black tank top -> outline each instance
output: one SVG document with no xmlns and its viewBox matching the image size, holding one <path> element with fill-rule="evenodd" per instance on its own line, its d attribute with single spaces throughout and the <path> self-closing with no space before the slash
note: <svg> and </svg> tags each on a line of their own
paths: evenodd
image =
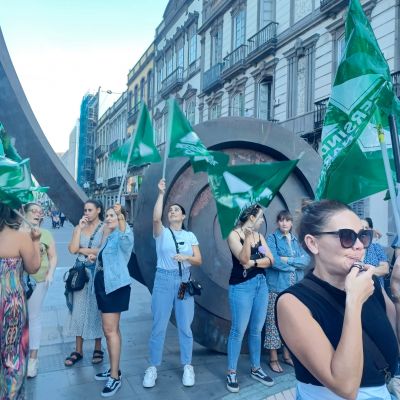
<svg viewBox="0 0 400 400">
<path fill-rule="evenodd" d="M 387 362 L 393 375 L 396 369 L 398 354 L 398 349 L 396 337 L 387 317 L 385 301 L 378 280 L 374 278 L 375 288 L 374 292 L 364 304 L 361 316 L 363 329 L 370 337 L 381 351 Z M 310 311 L 313 317 L 321 327 L 331 344 L 336 349 L 341 336 L 344 316 L 338 312 L 327 300 L 322 301 L 321 297 L 317 295 L 299 282 L 281 293 L 278 298 L 285 293 L 290 293 L 300 300 Z M 376 367 L 369 351 L 364 344 L 364 365 L 361 383 L 361 387 L 380 386 L 385 384 L 385 379 L 383 373 L 379 371 Z M 344 309 L 346 296 L 345 292 L 316 277 L 311 271 L 304 279 L 310 279 L 318 284 L 330 293 Z M 304 383 L 309 383 L 314 385 L 323 386 L 299 361 L 296 357 L 292 354 L 295 369 L 296 379 Z"/>
<path fill-rule="evenodd" d="M 253 267 L 247 270 L 247 275 L 245 278 L 243 275 L 244 268 L 243 267 L 231 251 L 232 259 L 232 268 L 231 275 L 229 280 L 229 284 L 232 285 L 242 283 L 254 277 L 259 274 L 265 274 L 265 268 Z M 260 233 L 259 235 L 259 239 L 255 246 L 251 248 L 251 253 L 250 260 L 255 260 L 265 257 L 259 253 L 258 249 L 261 245 Z M 241 244 L 243 245 L 244 241 L 239 234 Z"/>
</svg>

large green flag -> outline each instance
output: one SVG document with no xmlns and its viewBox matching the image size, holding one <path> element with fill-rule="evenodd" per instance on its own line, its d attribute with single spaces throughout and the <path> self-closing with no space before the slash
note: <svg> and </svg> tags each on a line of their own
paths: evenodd
<svg viewBox="0 0 400 400">
<path fill-rule="evenodd" d="M 4 166 L 5 163 L 12 163 L 16 166 L 11 172 L 5 172 L 3 167 L 4 173 L 0 172 L 0 201 L 14 208 L 18 207 L 22 204 L 34 201 L 34 192 L 45 192 L 49 189 L 45 187 L 36 186 L 32 178 L 29 159 L 22 159 L 13 145 L 10 137 L 6 132 L 2 124 L 0 123 L 0 140 L 2 145 L 0 157 Z"/>
<path fill-rule="evenodd" d="M 237 225 L 241 212 L 248 207 L 257 203 L 267 207 L 273 198 L 297 164 L 298 160 L 293 161 L 287 161 L 256 164 L 248 164 L 224 167 L 224 171 L 217 172 L 214 174 L 209 172 L 209 183 L 216 202 L 218 217 L 223 238 L 227 237 L 233 228 Z"/>
<path fill-rule="evenodd" d="M 345 29 L 346 48 L 337 71 L 323 126 L 321 148 L 323 159 L 323 165 L 316 193 L 316 199 L 327 198 L 349 203 L 386 189 L 387 185 L 377 131 L 377 124 L 382 124 L 385 131 L 389 132 L 387 115 L 398 114 L 400 109 L 399 101 L 394 94 L 389 67 L 380 49 L 368 20 L 358 0 L 350 0 Z"/>
<path fill-rule="evenodd" d="M 197 134 L 194 132 L 190 123 L 184 115 L 175 99 L 169 99 L 169 111 L 170 115 L 169 120 L 169 128 L 168 132 L 169 138 L 169 148 L 168 157 L 189 157 L 191 160 L 193 168 L 195 172 L 203 171 L 207 171 L 208 167 L 207 164 L 213 167 L 220 165 L 218 164 L 226 165 L 229 160 L 229 156 L 224 153 L 217 152 L 208 150 L 201 141 Z"/>
<path fill-rule="evenodd" d="M 142 101 L 138 125 L 135 134 L 130 137 L 125 143 L 110 154 L 109 159 L 116 161 L 122 161 L 126 163 L 128 159 L 129 151 L 133 140 L 133 146 L 129 162 L 129 165 L 133 165 L 138 166 L 150 163 L 159 162 L 161 159 L 160 155 L 154 143 L 154 132 L 148 110 L 146 104 Z"/>
</svg>

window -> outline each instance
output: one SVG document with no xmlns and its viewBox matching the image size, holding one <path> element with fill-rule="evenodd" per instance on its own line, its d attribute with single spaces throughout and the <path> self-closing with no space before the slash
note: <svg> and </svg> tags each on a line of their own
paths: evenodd
<svg viewBox="0 0 400 400">
<path fill-rule="evenodd" d="M 233 49 L 237 48 L 245 42 L 245 10 L 241 8 L 233 18 Z"/>
<path fill-rule="evenodd" d="M 195 24 L 193 24 L 189 27 L 188 32 L 188 61 L 189 65 L 196 61 L 197 55 L 197 28 Z"/>
<path fill-rule="evenodd" d="M 173 54 L 171 49 L 167 51 L 166 56 L 166 79 L 173 71 Z"/>
<path fill-rule="evenodd" d="M 162 135 L 162 117 L 155 119 L 154 123 L 155 139 L 156 143 L 154 144 L 158 145 L 161 143 Z"/>
<path fill-rule="evenodd" d="M 209 113 L 209 120 L 216 119 L 220 117 L 221 115 L 221 101 L 218 101 L 210 106 Z"/>
<path fill-rule="evenodd" d="M 184 67 L 184 38 L 182 37 L 178 39 L 176 46 L 176 67 Z"/>
<path fill-rule="evenodd" d="M 134 89 L 134 107 L 136 107 L 138 103 L 138 86 L 136 85 Z"/>
<path fill-rule="evenodd" d="M 271 120 L 271 80 L 264 80 L 259 83 L 258 88 L 257 116 L 258 118 L 266 120 Z"/>
<path fill-rule="evenodd" d="M 232 96 L 231 103 L 231 115 L 234 116 L 244 116 L 244 96 L 242 92 L 238 92 Z"/>
<path fill-rule="evenodd" d="M 157 65 L 157 88 L 156 86 L 157 92 L 160 92 L 163 78 L 163 65 L 162 60 L 160 60 Z"/>
<path fill-rule="evenodd" d="M 269 23 L 274 20 L 273 11 L 273 0 L 259 0 L 259 29 L 261 29 L 267 25 Z"/>
<path fill-rule="evenodd" d="M 222 62 L 222 25 L 220 24 L 212 31 L 211 36 L 211 66 L 215 65 L 221 62 Z"/>
<path fill-rule="evenodd" d="M 305 17 L 313 11 L 313 4 L 314 0 L 292 0 L 293 11 L 293 15 L 294 23 L 298 22 L 300 20 Z"/>
<path fill-rule="evenodd" d="M 297 110 L 296 111 L 296 115 L 300 115 L 305 113 L 306 109 L 305 101 L 306 93 L 306 58 L 304 56 L 297 58 L 297 80 L 296 103 Z"/>
<path fill-rule="evenodd" d="M 168 113 L 165 113 L 163 119 L 163 130 L 161 140 L 160 144 L 161 143 L 165 143 L 166 139 L 167 132 L 168 128 Z"/>
<path fill-rule="evenodd" d="M 140 84 L 140 101 L 143 101 L 144 97 L 145 85 L 145 80 L 146 79 L 142 78 Z"/>
<path fill-rule="evenodd" d="M 288 63 L 288 109 L 287 116 L 290 118 L 312 111 L 314 107 L 313 103 L 314 83 L 314 46 L 310 46 L 306 48 L 302 47 L 298 48 L 293 56 L 289 58 Z"/>
<path fill-rule="evenodd" d="M 153 76 L 152 71 L 151 69 L 148 73 L 147 78 L 147 101 L 149 104 L 153 94 L 153 82 L 152 84 Z"/>
<path fill-rule="evenodd" d="M 192 126 L 193 125 L 195 124 L 195 109 L 196 105 L 195 98 L 191 98 L 187 100 L 186 111 L 186 117 Z"/>
</svg>

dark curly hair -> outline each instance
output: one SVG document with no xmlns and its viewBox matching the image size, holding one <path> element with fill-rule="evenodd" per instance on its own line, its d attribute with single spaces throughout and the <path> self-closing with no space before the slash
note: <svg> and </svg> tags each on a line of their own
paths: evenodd
<svg viewBox="0 0 400 400">
<path fill-rule="evenodd" d="M 243 225 L 250 217 L 251 216 L 257 216 L 261 207 L 259 204 L 256 204 L 249 207 L 242 212 L 239 218 L 239 223 Z"/>
<path fill-rule="evenodd" d="M 1 232 L 3 230 L 5 226 L 18 230 L 21 224 L 21 220 L 19 216 L 8 206 L 3 203 L 0 202 L 0 230 Z"/>
<path fill-rule="evenodd" d="M 93 204 L 95 207 L 96 208 L 100 208 L 99 218 L 102 222 L 104 219 L 104 207 L 101 201 L 94 199 L 89 199 L 84 203 L 85 205 L 89 203 Z"/>
</svg>

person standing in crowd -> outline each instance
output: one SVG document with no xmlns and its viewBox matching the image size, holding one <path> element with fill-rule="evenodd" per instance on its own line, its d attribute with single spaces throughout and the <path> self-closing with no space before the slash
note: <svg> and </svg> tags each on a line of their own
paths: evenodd
<svg viewBox="0 0 400 400">
<path fill-rule="evenodd" d="M 186 283 L 189 279 L 191 266 L 200 266 L 202 262 L 198 241 L 193 233 L 184 229 L 183 223 L 186 217 L 184 208 L 178 204 L 171 204 L 168 209 L 168 217 L 169 227 L 164 227 L 162 223 L 162 214 L 164 197 L 166 185 L 165 180 L 161 179 L 158 184 L 159 192 L 153 213 L 153 235 L 156 241 L 157 267 L 152 296 L 152 308 L 153 320 L 151 336 L 149 342 L 151 366 L 146 369 L 143 381 L 144 388 L 150 388 L 155 386 L 157 377 L 157 368 L 161 363 L 166 332 L 172 309 L 174 306 L 179 338 L 181 361 L 184 370 L 182 380 L 183 386 L 193 386 L 195 382 L 195 375 L 192 363 L 193 338 L 191 328 L 194 315 L 194 299 L 185 291 Z"/>
<path fill-rule="evenodd" d="M 389 265 L 388 261 L 387 256 L 383 247 L 378 243 L 372 242 L 370 246 L 366 249 L 364 259 L 364 263 L 374 266 L 374 274 L 379 277 L 379 281 L 383 287 L 383 277 L 389 273 Z M 373 231 L 375 237 L 375 232 L 373 228 L 373 224 L 371 218 L 366 218 L 361 220 L 362 225 L 363 229 L 369 229 Z"/>
<path fill-rule="evenodd" d="M 64 225 L 64 223 L 66 219 L 66 216 L 61 210 L 60 215 L 60 224 L 62 228 Z"/>
<path fill-rule="evenodd" d="M 265 330 L 264 348 L 268 349 L 270 354 L 269 368 L 276 373 L 282 373 L 283 371 L 278 359 L 278 350 L 282 345 L 275 321 L 275 304 L 278 294 L 289 287 L 302 279 L 304 275 L 304 269 L 308 266 L 310 259 L 299 243 L 297 238 L 292 231 L 293 218 L 289 211 L 283 210 L 278 213 L 276 220 L 277 228 L 272 234 L 268 235 L 267 242 L 274 258 L 274 262 L 271 268 L 267 272 L 267 284 L 269 288 L 269 298 Z M 283 362 L 293 367 L 293 362 L 287 349 L 283 345 Z"/>
<path fill-rule="evenodd" d="M 88 200 L 84 205 L 84 214 L 79 223 L 74 229 L 72 238 L 68 248 L 72 254 L 78 254 L 78 260 L 85 263 L 86 270 L 89 280 L 83 289 L 72 293 L 72 309 L 70 321 L 70 334 L 76 336 L 76 344 L 75 351 L 70 354 L 65 360 L 65 366 L 72 366 L 83 358 L 83 343 L 84 339 L 95 339 L 95 346 L 92 359 L 92 364 L 97 364 L 103 361 L 104 354 L 101 348 L 102 329 L 100 312 L 98 308 L 95 295 L 92 289 L 95 269 L 94 256 L 97 256 L 98 250 L 101 244 L 103 233 L 103 207 L 101 203 L 96 200 Z"/>
<path fill-rule="evenodd" d="M 372 268 L 364 267 L 360 263 L 364 256 L 365 249 L 372 243 L 372 231 L 363 229 L 360 219 L 349 207 L 337 201 L 324 200 L 312 203 L 304 209 L 299 229 L 299 239 L 313 260 L 314 269 L 299 283 L 289 288 L 278 296 L 276 309 L 278 329 L 293 358 L 297 382 L 297 399 L 302 400 L 339 399 L 372 399 L 391 400 L 390 395 L 385 384 L 386 372 L 395 373 L 398 354 L 398 343 L 390 321 L 394 317 L 389 315 L 392 311 L 388 308 L 379 283 L 373 276 L 374 272 Z"/>
<path fill-rule="evenodd" d="M 127 265 L 129 261 L 133 247 L 133 234 L 129 226 L 126 222 L 126 213 L 119 203 L 113 207 L 106 210 L 105 223 L 106 223 L 105 234 L 108 235 L 98 254 L 95 279 L 94 283 L 96 296 L 98 307 L 101 311 L 103 328 L 104 334 L 106 338 L 108 351 L 110 362 L 110 369 L 95 375 L 95 380 L 108 380 L 101 394 L 104 397 L 113 396 L 121 386 L 121 373 L 119 367 L 121 347 L 121 334 L 119 325 L 121 312 L 128 310 L 131 290 L 130 285 L 132 281 L 128 271 Z M 95 258 L 95 255 L 89 255 L 90 258 Z"/>
<path fill-rule="evenodd" d="M 25 292 L 21 281 L 23 270 L 30 274 L 36 273 L 40 265 L 40 230 L 33 228 L 30 233 L 19 231 L 20 221 L 17 215 L 6 205 L 0 202 L 0 327 L 0 399 L 17 400 L 24 398 L 24 379 L 26 374 L 27 360 L 29 349 L 28 319 Z"/>
<path fill-rule="evenodd" d="M 57 265 L 57 259 L 56 248 L 52 234 L 46 229 L 40 228 L 43 217 L 43 210 L 40 204 L 36 203 L 28 203 L 23 207 L 27 221 L 33 226 L 40 230 L 41 235 L 40 240 L 40 266 L 39 271 L 30 276 L 35 280 L 36 284 L 34 291 L 28 301 L 29 329 L 29 347 L 30 351 L 28 363 L 27 377 L 32 378 L 36 377 L 38 369 L 38 350 L 40 346 L 41 333 L 42 329 L 41 316 L 43 302 L 47 292 L 49 284 L 53 281 L 54 272 Z M 28 223 L 22 223 L 21 230 L 30 231 Z"/>
<path fill-rule="evenodd" d="M 232 256 L 232 269 L 229 284 L 229 299 L 231 314 L 231 328 L 228 341 L 228 371 L 226 379 L 227 390 L 234 393 L 239 392 L 239 386 L 237 378 L 237 365 L 246 328 L 249 324 L 249 334 L 248 339 L 251 365 L 250 376 L 267 386 L 272 386 L 274 382 L 262 369 L 260 364 L 261 352 L 261 332 L 265 321 L 268 302 L 268 287 L 266 283 L 265 272 L 274 262 L 273 256 L 262 234 L 258 232 L 263 221 L 263 209 L 258 205 L 254 205 L 241 213 L 239 226 L 228 235 L 228 243 Z"/>
</svg>

